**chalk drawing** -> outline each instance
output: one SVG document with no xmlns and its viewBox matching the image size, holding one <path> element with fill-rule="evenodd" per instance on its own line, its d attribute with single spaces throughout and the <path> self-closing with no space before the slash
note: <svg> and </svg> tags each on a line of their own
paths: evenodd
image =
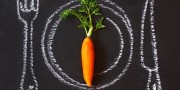
<svg viewBox="0 0 180 90">
<path fill-rule="evenodd" d="M 116 57 L 114 62 L 112 63 L 114 64 L 110 64 L 110 66 L 108 68 L 101 72 L 97 73 L 97 75 L 101 75 L 105 73 L 106 73 L 111 70 L 115 67 L 116 67 L 119 62 L 120 58 L 122 57 L 122 53 L 124 48 L 124 42 L 122 33 L 120 29 L 116 23 L 109 18 L 105 18 L 110 22 L 111 22 L 118 31 L 120 38 L 120 47 L 118 57 Z M 103 5 L 102 6 L 103 8 Z"/>
<path fill-rule="evenodd" d="M 149 76 L 148 78 L 147 85 L 146 89 L 149 90 L 162 90 L 162 88 L 159 74 L 158 67 L 159 69 L 158 64 L 158 59 L 157 50 L 156 43 L 157 45 L 156 38 L 154 24 L 154 0 L 146 0 L 144 7 L 143 12 L 141 23 L 142 23 L 141 26 L 141 35 L 140 48 L 140 52 L 141 66 L 146 70 L 149 72 Z M 145 59 L 144 56 L 144 37 L 145 27 L 144 29 L 146 15 L 148 6 L 149 3 L 150 5 L 150 19 L 151 35 L 151 43 L 153 56 L 153 60 L 155 64 L 154 68 L 150 68 L 146 66 L 144 62 L 145 62 L 144 59 Z M 153 77 L 152 76 L 153 73 L 155 73 L 155 75 L 156 83 L 155 83 L 151 85 L 151 81 Z"/>
<path fill-rule="evenodd" d="M 59 65 L 57 63 L 55 58 L 54 57 L 52 50 L 53 47 L 51 46 L 53 43 L 53 39 L 57 29 L 57 27 L 61 21 L 61 18 L 54 18 L 55 17 L 59 16 L 59 13 L 62 12 L 62 9 L 68 6 L 71 6 L 73 7 L 70 8 L 75 8 L 79 6 L 80 5 L 76 5 L 74 6 L 71 5 L 73 4 L 78 1 L 77 0 L 71 1 L 70 2 L 64 5 L 59 7 L 48 19 L 46 23 L 45 28 L 42 35 L 41 44 L 42 53 L 45 63 L 49 69 L 59 81 L 75 87 L 82 89 L 102 89 L 110 86 L 114 84 L 119 80 L 121 79 L 121 78 L 125 73 L 130 65 L 132 60 L 133 50 L 133 40 L 134 42 L 133 35 L 131 25 L 129 20 L 123 9 L 119 6 L 113 2 L 109 0 L 101 0 L 100 2 L 100 6 L 101 8 L 109 10 L 113 14 L 120 19 L 122 20 L 125 25 L 129 34 L 130 44 L 129 50 L 130 52 L 129 58 L 127 63 L 122 72 L 120 72 L 118 76 L 111 81 L 102 85 L 92 86 L 94 87 L 89 88 L 85 85 L 87 84 L 83 84 L 71 78 L 65 73 L 63 71 Z M 104 74 L 113 69 L 118 63 L 121 57 L 124 46 L 123 37 L 121 32 L 118 26 L 114 21 L 107 17 L 106 20 L 110 22 L 114 25 L 118 32 L 120 37 L 120 46 L 121 50 L 119 51 L 119 55 L 117 58 L 109 68 L 100 73 L 100 74 Z M 117 9 L 119 11 L 116 11 L 113 9 L 107 6 L 103 5 L 103 3 L 106 3 Z M 47 33 L 47 30 L 50 30 L 50 33 Z M 50 24 L 53 23 L 53 25 L 51 28 Z M 55 19 L 55 23 L 54 20 Z M 47 34 L 49 35 L 46 35 Z M 48 43 L 45 43 L 46 42 Z"/>
<path fill-rule="evenodd" d="M 118 76 L 111 81 L 108 82 L 101 85 L 94 86 L 90 88 L 87 87 L 86 84 L 81 83 L 73 79 L 66 74 L 57 63 L 56 59 L 54 57 L 52 50 L 53 49 L 52 45 L 54 41 L 54 36 L 56 32 L 57 28 L 61 21 L 61 18 L 55 18 L 54 17 L 59 15 L 59 13 L 63 11 L 61 10 L 67 7 L 72 6 L 69 8 L 74 9 L 80 6 L 81 5 L 75 5 L 73 6 L 71 5 L 77 2 L 77 0 L 74 0 L 64 5 L 59 7 L 59 9 L 54 12 L 48 19 L 46 23 L 46 25 L 42 35 L 41 44 L 42 48 L 41 46 L 43 56 L 45 63 L 49 69 L 59 81 L 78 88 L 83 89 L 102 89 L 110 86 L 116 83 L 125 73 L 130 65 L 132 60 L 133 50 L 133 42 L 134 42 L 132 30 L 131 26 L 130 21 L 122 8 L 113 2 L 109 0 L 100 0 L 100 4 L 99 4 L 101 8 L 109 10 L 114 15 L 123 21 L 129 33 L 130 45 L 130 53 L 128 61 L 122 72 L 120 72 Z M 154 0 L 146 0 L 143 10 L 143 13 L 141 23 L 141 30 L 140 51 L 140 57 L 141 65 L 145 70 L 149 72 L 146 89 L 149 90 L 162 90 L 162 89 L 158 68 L 159 68 L 158 63 L 157 46 L 154 24 Z M 28 85 L 27 90 L 38 90 L 38 83 L 35 76 L 33 66 L 33 23 L 36 18 L 37 18 L 39 9 L 39 1 L 37 0 L 35 6 L 35 1 L 31 0 L 29 9 L 28 6 L 28 0 L 23 0 L 24 4 L 18 0 L 17 1 L 17 9 L 18 19 L 24 24 L 23 35 L 24 33 L 23 48 L 23 64 L 22 75 L 20 85 L 20 90 L 22 90 L 26 89 L 24 86 L 26 76 L 27 68 L 29 68 L 31 75 L 30 75 L 33 81 L 33 85 Z M 155 63 L 154 68 L 149 68 L 149 67 L 145 65 L 144 50 L 144 36 L 145 28 L 144 28 L 148 4 L 150 5 L 150 17 L 151 39 L 151 43 L 153 55 L 153 59 L 154 63 Z M 106 20 L 112 24 L 113 24 L 116 29 L 118 32 L 120 40 L 119 44 L 120 44 L 119 48 L 118 55 L 114 60 L 112 64 L 106 69 L 101 72 L 100 72 L 95 75 L 102 75 L 106 73 L 107 73 L 117 66 L 123 54 L 124 45 L 123 34 L 120 29 L 118 25 L 111 19 L 107 16 Z M 35 12 L 34 17 L 28 22 L 27 18 L 23 17 L 23 14 L 30 15 L 34 14 L 32 13 Z M 152 77 L 155 72 L 155 76 L 156 82 L 152 84 Z M 118 11 L 115 10 L 110 7 L 104 5 L 104 3 L 108 4 L 117 9 Z M 49 26 L 50 28 L 50 33 L 47 33 L 47 30 Z M 54 23 L 52 27 L 50 27 L 50 23 Z M 55 19 L 55 23 L 51 21 Z M 29 64 L 30 67 L 27 67 L 28 65 Z M 28 58 L 28 54 L 30 55 Z M 26 62 L 28 62 L 29 59 L 29 63 Z"/>
<path fill-rule="evenodd" d="M 28 6 L 28 2 L 29 1 L 25 0 L 22 2 L 21 2 L 18 0 L 17 1 L 17 9 L 18 19 L 24 24 L 24 28 L 23 32 L 24 36 L 23 45 L 23 66 L 21 79 L 20 86 L 20 90 L 38 90 L 38 83 L 35 76 L 33 66 L 33 21 L 37 18 L 39 9 L 39 2 L 40 1 L 36 0 L 37 1 L 31 0 L 29 9 Z M 26 76 L 26 72 L 29 72 L 32 74 L 30 75 L 33 80 L 33 85 L 27 85 L 30 87 L 24 87 L 25 80 Z M 29 20 L 25 17 L 24 16 L 23 18 L 24 14 L 29 15 L 33 15 L 35 16 L 30 19 L 32 20 Z M 29 68 L 31 70 L 29 71 L 27 70 L 27 68 Z M 28 58 L 27 55 L 30 54 L 30 55 Z M 29 66 L 31 67 L 28 67 L 27 66 L 28 64 L 30 65 Z M 29 60 L 29 62 L 29 63 L 26 62 L 28 62 L 27 60 Z M 36 6 L 35 4 L 36 2 Z M 28 44 L 29 43 L 31 44 Z"/>
</svg>

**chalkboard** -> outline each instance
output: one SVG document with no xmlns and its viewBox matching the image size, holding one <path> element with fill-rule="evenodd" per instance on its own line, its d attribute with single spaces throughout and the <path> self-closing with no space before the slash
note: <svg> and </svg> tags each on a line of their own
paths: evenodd
<svg viewBox="0 0 180 90">
<path fill-rule="evenodd" d="M 95 47 L 95 73 L 93 81 L 93 86 L 90 88 L 86 86 L 82 76 L 81 56 L 80 54 L 82 41 L 85 37 L 85 32 L 77 27 L 79 23 L 77 19 L 73 17 L 63 20 L 58 16 L 64 9 L 76 9 L 80 6 L 77 0 L 0 0 L 0 90 L 87 90 L 94 90 L 98 89 L 103 90 L 180 90 L 179 83 L 180 85 L 180 42 L 180 32 L 179 28 L 180 12 L 179 0 L 110 0 L 97 0 L 101 9 L 101 13 L 106 17 L 104 21 L 106 28 L 96 31 L 92 37 Z"/>
</svg>

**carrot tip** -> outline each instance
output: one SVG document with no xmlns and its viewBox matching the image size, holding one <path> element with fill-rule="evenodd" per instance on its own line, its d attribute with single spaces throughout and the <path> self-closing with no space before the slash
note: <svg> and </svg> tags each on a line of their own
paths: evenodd
<svg viewBox="0 0 180 90">
<path fill-rule="evenodd" d="M 90 87 L 92 86 L 91 82 L 86 82 L 87 86 Z"/>
</svg>

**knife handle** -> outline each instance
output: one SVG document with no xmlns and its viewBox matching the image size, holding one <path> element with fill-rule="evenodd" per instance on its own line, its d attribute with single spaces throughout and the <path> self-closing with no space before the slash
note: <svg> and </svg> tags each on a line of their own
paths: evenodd
<svg viewBox="0 0 180 90">
<path fill-rule="evenodd" d="M 161 83 L 159 76 L 159 73 L 156 71 L 149 71 L 148 80 L 147 85 L 146 89 L 147 87 L 147 90 L 162 90 Z"/>
</svg>

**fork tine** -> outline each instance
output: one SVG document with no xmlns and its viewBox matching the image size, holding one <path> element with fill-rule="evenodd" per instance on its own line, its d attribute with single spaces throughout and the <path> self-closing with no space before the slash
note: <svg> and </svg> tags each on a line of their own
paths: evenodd
<svg viewBox="0 0 180 90">
<path fill-rule="evenodd" d="M 31 0 L 31 4 L 30 7 L 31 5 L 31 10 L 37 11 L 39 7 L 39 0 Z M 35 4 L 36 4 L 36 5 L 35 6 Z"/>
<path fill-rule="evenodd" d="M 28 10 L 27 4 L 27 0 L 24 0 L 24 9 L 27 10 Z"/>
<path fill-rule="evenodd" d="M 40 9 L 39 8 L 39 0 L 36 0 L 36 10 Z"/>
<path fill-rule="evenodd" d="M 19 2 L 19 6 L 21 11 L 24 12 L 25 10 L 23 5 L 22 2 Z"/>
<path fill-rule="evenodd" d="M 34 4 L 34 0 L 31 0 L 31 5 L 30 3 L 31 10 L 35 10 Z"/>
</svg>

